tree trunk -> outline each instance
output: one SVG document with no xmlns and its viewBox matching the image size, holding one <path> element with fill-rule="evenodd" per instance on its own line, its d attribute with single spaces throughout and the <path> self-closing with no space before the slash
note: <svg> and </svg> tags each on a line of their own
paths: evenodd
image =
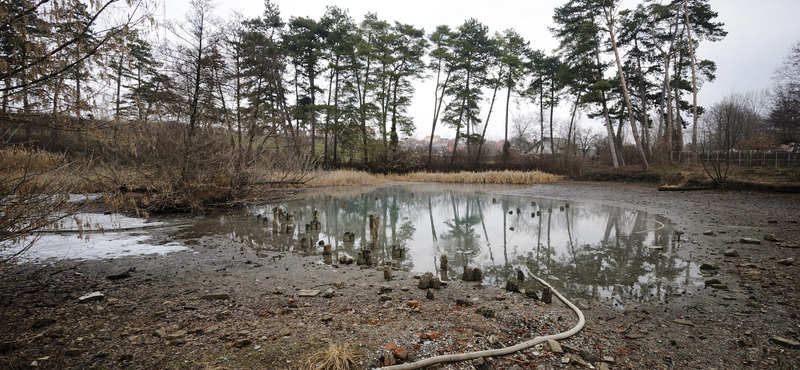
<svg viewBox="0 0 800 370">
<path fill-rule="evenodd" d="M 457 128 L 454 141 L 453 149 L 453 153 L 451 159 L 451 164 L 452 166 L 455 162 L 460 132 L 464 111 L 466 108 L 466 98 L 462 100 L 462 105 L 460 111 Z"/>
<path fill-rule="evenodd" d="M 550 143 L 551 154 L 556 155 L 555 149 L 553 133 L 554 116 L 555 94 L 555 82 L 551 80 L 550 99 L 549 127 Z"/>
<path fill-rule="evenodd" d="M 568 126 L 567 141 L 567 146 L 565 155 L 569 158 L 574 155 L 574 150 L 572 150 L 573 145 L 572 141 L 573 137 L 572 133 L 574 128 L 574 123 L 578 108 L 581 95 L 579 91 L 576 95 L 576 99 L 571 116 L 570 122 Z"/>
<path fill-rule="evenodd" d="M 390 137 L 390 150 L 393 160 L 397 151 L 399 143 L 399 140 L 397 132 L 397 104 L 398 99 L 397 95 L 399 82 L 399 75 L 392 88 L 392 115 Z"/>
<path fill-rule="evenodd" d="M 511 82 L 509 82 L 507 88 L 507 93 L 505 111 L 505 123 L 504 142 L 504 146 L 508 141 L 508 133 L 509 119 L 510 101 L 512 86 Z"/>
<path fill-rule="evenodd" d="M 607 105 L 607 99 L 605 93 L 605 91 L 601 91 L 601 97 L 603 113 L 604 117 L 606 121 L 607 133 L 609 148 L 611 154 L 613 166 L 615 168 L 619 168 L 620 164 L 618 158 L 617 147 L 613 127 L 612 121 L 611 121 Z"/>
<path fill-rule="evenodd" d="M 674 127 L 672 103 L 672 95 L 670 78 L 669 67 L 670 69 L 669 54 L 664 54 L 664 66 L 665 70 L 664 87 L 666 103 L 666 107 L 665 111 L 666 115 L 665 142 L 664 157 L 662 161 L 667 164 L 671 163 L 671 153 L 673 149 L 673 136 Z"/>
<path fill-rule="evenodd" d="M 309 84 L 309 88 L 311 103 L 310 111 L 311 127 L 311 149 L 310 151 L 312 159 L 316 157 L 316 99 L 316 87 L 315 83 L 316 77 L 316 72 L 313 65 L 309 64 L 308 68 Z"/>
<path fill-rule="evenodd" d="M 366 104 L 367 89 L 369 81 L 369 76 L 371 64 L 371 59 L 368 54 L 364 78 L 361 88 L 359 99 L 360 109 L 361 126 L 363 143 L 363 148 L 364 164 L 367 165 L 368 163 L 368 142 L 367 127 Z"/>
<path fill-rule="evenodd" d="M 437 100 L 435 103 L 433 120 L 432 124 L 432 128 L 428 151 L 428 165 L 430 166 L 432 162 L 432 147 L 434 139 L 435 130 L 443 103 L 443 99 L 445 94 L 445 90 L 449 81 L 450 76 L 450 72 L 448 71 L 444 82 L 441 86 L 441 95 L 440 93 L 437 99 L 437 91 L 435 91 L 435 97 Z M 439 73 L 437 73 L 437 90 L 439 87 Z M 441 61 L 440 63 L 440 69 L 441 67 Z"/>
<path fill-rule="evenodd" d="M 479 145 L 476 157 L 475 164 L 477 166 L 479 165 L 484 139 L 485 141 L 485 136 L 488 125 L 493 109 L 494 103 L 495 103 L 498 86 L 495 86 L 492 97 L 489 109 L 483 130 L 481 136 L 481 141 Z M 507 124 L 506 126 L 506 137 L 507 135 Z"/>
<path fill-rule="evenodd" d="M 544 93 L 543 82 L 542 78 L 539 79 L 540 93 L 540 137 L 539 154 L 543 153 L 544 149 L 544 142 L 543 144 L 544 136 Z"/>
<path fill-rule="evenodd" d="M 636 124 L 628 90 L 625 80 L 618 48 L 617 49 L 616 36 L 614 30 L 613 19 L 610 13 L 611 10 L 604 6 L 603 10 L 605 14 L 608 29 L 613 51 L 614 51 L 617 68 L 624 99 L 628 113 L 629 120 L 632 132 L 642 164 L 643 171 L 645 172 L 649 171 L 649 167 L 645 153 L 642 146 L 641 141 Z"/>
<path fill-rule="evenodd" d="M 641 104 L 640 108 L 641 112 L 640 122 L 642 126 L 642 141 L 648 158 L 652 158 L 652 149 L 650 141 L 650 131 L 647 106 L 646 86 L 646 82 L 644 74 L 642 70 L 641 61 L 641 57 L 637 57 L 637 70 L 639 74 L 640 81 L 639 86 L 639 92 Z M 637 48 L 638 48 L 638 40 L 634 40 Z"/>
<path fill-rule="evenodd" d="M 698 98 L 697 100 L 698 93 L 696 73 L 695 56 L 694 48 L 691 31 L 688 8 L 688 0 L 684 0 L 684 10 L 686 22 L 687 37 L 690 55 L 690 60 L 692 76 L 693 106 L 692 138 L 691 151 L 696 154 L 697 152 L 697 133 L 698 111 Z"/>
<path fill-rule="evenodd" d="M 122 71 L 123 57 L 121 53 L 118 62 L 116 78 L 115 106 L 115 118 L 119 119 L 121 112 L 121 83 Z"/>
</svg>

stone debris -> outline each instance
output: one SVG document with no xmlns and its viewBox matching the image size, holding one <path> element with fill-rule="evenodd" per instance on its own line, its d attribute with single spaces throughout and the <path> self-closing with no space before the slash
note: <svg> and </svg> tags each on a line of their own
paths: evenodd
<svg viewBox="0 0 800 370">
<path fill-rule="evenodd" d="M 718 267 L 715 265 L 707 263 L 702 263 L 699 268 L 701 269 L 699 270 L 718 270 Z"/>
<path fill-rule="evenodd" d="M 229 300 L 231 299 L 230 294 L 224 293 L 221 293 L 217 294 L 208 294 L 201 297 L 202 300 L 212 301 L 215 300 Z"/>
<path fill-rule="evenodd" d="M 765 241 L 775 242 L 778 243 L 783 242 L 785 241 L 771 234 L 767 234 L 763 236 Z"/>
<path fill-rule="evenodd" d="M 104 295 L 100 292 L 94 292 L 87 294 L 78 298 L 79 303 L 87 303 L 91 302 L 100 301 L 104 299 Z"/>
<path fill-rule="evenodd" d="M 785 258 L 787 259 L 779 260 L 778 263 L 780 264 L 788 266 L 792 265 L 794 263 L 794 259 L 792 258 Z"/>
<path fill-rule="evenodd" d="M 738 251 L 737 251 L 733 249 L 729 249 L 723 252 L 723 254 L 724 256 L 729 257 L 738 257 L 739 255 Z"/>
<path fill-rule="evenodd" d="M 552 339 L 548 339 L 547 343 L 552 352 L 558 354 L 564 353 L 564 351 L 560 345 L 557 341 Z"/>
<path fill-rule="evenodd" d="M 723 284 L 719 279 L 709 279 L 705 281 L 705 286 L 715 288 L 713 289 L 727 290 L 729 290 L 728 289 L 727 285 Z"/>
<path fill-rule="evenodd" d="M 319 290 L 301 290 L 297 292 L 299 298 L 300 297 L 314 297 L 320 294 L 321 291 Z"/>
<path fill-rule="evenodd" d="M 251 343 L 252 345 L 252 340 L 247 338 L 242 338 L 244 339 L 240 339 L 236 340 L 233 344 L 233 347 L 237 348 L 241 348 L 249 346 Z"/>
<path fill-rule="evenodd" d="M 587 368 L 594 369 L 594 366 L 593 366 L 589 363 L 580 357 L 575 356 L 570 358 L 570 363 L 578 366 Z"/>
<path fill-rule="evenodd" d="M 681 325 L 693 327 L 696 326 L 691 321 L 683 319 L 674 319 L 673 322 L 678 324 Z"/>
<path fill-rule="evenodd" d="M 741 240 L 740 238 L 740 243 L 747 244 L 760 244 L 762 243 L 761 240 L 753 238 L 742 238 Z"/>
<path fill-rule="evenodd" d="M 781 337 L 777 336 L 775 336 L 768 339 L 772 342 L 785 347 L 795 349 L 800 349 L 800 342 L 795 341 Z"/>
</svg>

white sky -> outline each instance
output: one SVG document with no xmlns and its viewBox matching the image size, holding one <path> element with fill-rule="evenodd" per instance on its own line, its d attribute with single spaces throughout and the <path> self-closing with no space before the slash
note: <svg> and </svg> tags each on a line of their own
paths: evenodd
<svg viewBox="0 0 800 370">
<path fill-rule="evenodd" d="M 717 20 L 724 23 L 729 36 L 717 43 L 703 42 L 698 49 L 698 58 L 716 61 L 718 69 L 716 82 L 704 85 L 699 94 L 699 104 L 708 107 L 732 92 L 744 92 L 769 89 L 772 73 L 786 55 L 791 45 L 800 41 L 800 0 L 711 0 L 711 8 L 719 13 Z M 318 0 L 272 0 L 278 6 L 284 21 L 293 16 L 320 18 L 329 4 L 348 10 L 357 23 L 369 12 L 377 13 L 379 19 L 407 23 L 431 33 L 437 25 L 445 24 L 455 28 L 471 17 L 488 26 L 491 33 L 513 28 L 530 42 L 532 48 L 551 53 L 557 44 L 549 32 L 554 8 L 564 4 L 567 0 L 482 0 L 414 0 L 392 1 Z M 420 138 L 430 134 L 433 109 L 433 79 L 418 85 L 409 113 L 414 116 L 417 129 L 414 136 Z M 263 0 L 236 0 L 228 2 L 218 2 L 217 14 L 226 19 L 233 10 L 242 12 L 246 17 L 260 16 L 265 8 Z M 503 130 L 505 95 L 500 93 L 491 120 L 487 136 L 491 139 L 502 138 Z M 165 12 L 169 19 L 183 19 L 189 0 L 165 0 L 166 4 L 157 13 Z M 435 133 L 444 137 L 454 137 L 454 131 L 440 126 Z M 527 114 L 535 108 L 522 106 L 513 115 Z M 568 109 L 563 109 L 555 115 L 562 120 L 568 119 Z M 641 1 L 625 0 L 624 7 L 633 8 Z M 591 125 L 599 132 L 602 126 L 584 119 L 584 125 Z"/>
</svg>

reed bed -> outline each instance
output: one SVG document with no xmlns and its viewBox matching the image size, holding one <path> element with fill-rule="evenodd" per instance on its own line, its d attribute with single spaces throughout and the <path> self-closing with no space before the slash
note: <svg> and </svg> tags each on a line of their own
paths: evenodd
<svg viewBox="0 0 800 370">
<path fill-rule="evenodd" d="M 498 171 L 476 172 L 464 172 L 454 173 L 434 173 L 418 172 L 401 175 L 388 176 L 390 180 L 398 181 L 421 182 L 457 183 L 474 184 L 509 184 L 526 185 L 546 183 L 551 183 L 562 179 L 562 177 L 538 171 L 530 171 L 526 172 L 518 171 Z"/>
<path fill-rule="evenodd" d="M 5 175 L 19 176 L 28 173 L 38 173 L 53 170 L 67 163 L 67 161 L 64 155 L 55 153 L 15 146 L 16 147 L 8 147 L 0 149 L 0 168 Z"/>
<path fill-rule="evenodd" d="M 68 163 L 65 155 L 21 147 L 8 147 L 0 149 L 0 195 L 5 196 L 17 194 L 33 194 L 56 195 L 75 188 L 79 181 L 76 175 L 80 170 L 79 166 Z"/>
<path fill-rule="evenodd" d="M 368 172 L 349 170 L 338 170 L 334 171 L 322 171 L 315 174 L 312 179 L 305 183 L 304 186 L 312 188 L 321 187 L 348 186 L 373 185 L 377 185 L 387 181 L 386 176 L 367 173 Z"/>
</svg>

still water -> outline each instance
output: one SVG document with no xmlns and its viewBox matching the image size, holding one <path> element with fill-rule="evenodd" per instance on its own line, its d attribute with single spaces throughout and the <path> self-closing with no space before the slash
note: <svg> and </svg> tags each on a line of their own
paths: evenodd
<svg viewBox="0 0 800 370">
<path fill-rule="evenodd" d="M 361 249 L 370 249 L 376 264 L 388 263 L 404 270 L 420 273 L 429 272 L 441 275 L 439 262 L 442 255 L 447 255 L 449 260 L 447 275 L 452 279 L 459 278 L 465 266 L 480 267 L 484 274 L 483 284 L 503 287 L 508 278 L 516 276 L 519 269 L 553 281 L 554 286 L 575 296 L 624 303 L 631 301 L 662 301 L 672 296 L 694 292 L 702 285 L 698 265 L 678 258 L 675 254 L 680 242 L 669 220 L 659 215 L 594 203 L 505 195 L 490 192 L 505 189 L 493 186 L 409 184 L 383 187 L 355 187 L 304 192 L 300 197 L 273 204 L 251 207 L 247 215 L 231 215 L 197 221 L 176 231 L 172 237 L 190 246 L 201 237 L 224 234 L 257 250 L 289 252 L 322 258 L 323 244 L 331 244 L 334 264 L 343 255 L 355 256 Z M 370 213 L 380 217 L 377 246 L 372 247 L 369 220 Z M 274 208 L 279 208 L 294 216 L 292 220 L 275 223 Z M 317 230 L 307 230 L 306 225 L 312 222 L 316 210 L 321 227 Z M 406 251 L 402 257 L 392 257 L 392 250 L 399 247 Z M 344 239 L 346 231 L 355 234 L 354 241 Z M 309 246 L 301 246 L 303 237 L 309 242 Z"/>
</svg>

